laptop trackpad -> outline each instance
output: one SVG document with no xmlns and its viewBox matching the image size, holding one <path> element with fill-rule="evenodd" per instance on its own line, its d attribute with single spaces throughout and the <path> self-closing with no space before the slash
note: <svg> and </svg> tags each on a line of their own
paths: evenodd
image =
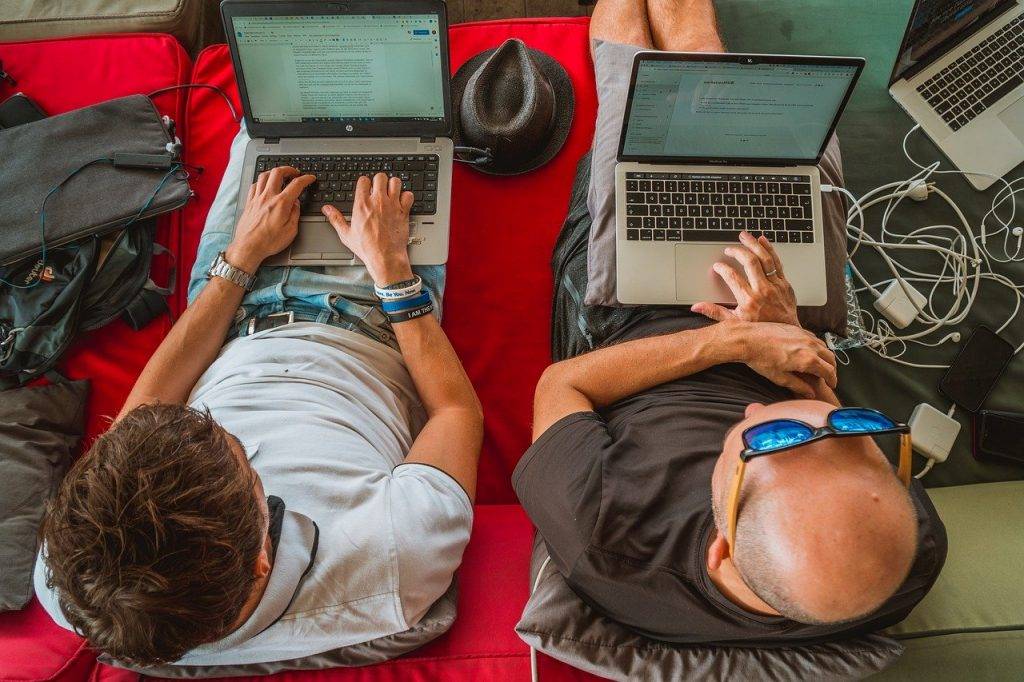
<svg viewBox="0 0 1024 682">
<path fill-rule="evenodd" d="M 1021 99 L 1002 110 L 997 116 L 1018 139 L 1024 142 L 1024 99 Z"/>
<path fill-rule="evenodd" d="M 327 221 L 322 222 L 304 222 L 300 224 L 298 234 L 290 250 L 291 259 L 313 258 L 350 259 L 355 256 L 342 244 L 334 229 Z"/>
</svg>

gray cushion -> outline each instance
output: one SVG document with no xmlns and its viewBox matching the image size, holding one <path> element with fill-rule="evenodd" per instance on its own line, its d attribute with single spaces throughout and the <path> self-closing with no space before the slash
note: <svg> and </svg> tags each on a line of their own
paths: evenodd
<svg viewBox="0 0 1024 682">
<path fill-rule="evenodd" d="M 548 561 L 536 590 L 532 594 L 516 627 L 517 632 L 527 644 L 558 660 L 591 673 L 614 680 L 643 680 L 653 682 L 687 679 L 718 680 L 838 680 L 863 679 L 892 665 L 903 652 L 903 645 L 883 635 L 870 635 L 846 641 L 806 646 L 759 648 L 678 645 L 645 638 L 593 610 L 572 591 L 552 564 Z M 548 554 L 543 543 L 537 540 L 531 560 L 531 587 Z"/>
<path fill-rule="evenodd" d="M 126 665 L 100 654 L 99 660 L 104 663 L 156 677 L 173 678 L 197 678 L 266 675 L 289 670 L 316 670 L 339 667 L 365 666 L 390 660 L 423 646 L 448 631 L 455 620 L 457 599 L 457 581 L 453 580 L 452 584 L 444 595 L 436 601 L 421 620 L 414 626 L 406 631 L 310 656 L 289 660 L 237 665 L 191 666 L 166 665 L 145 668 Z"/>
<path fill-rule="evenodd" d="M 61 481 L 84 431 L 84 408 L 88 390 L 87 380 L 6 390 L 0 393 L 0 567 L 0 610 L 21 609 L 33 597 L 32 576 L 37 547 L 37 536 L 45 505 Z"/>
</svg>

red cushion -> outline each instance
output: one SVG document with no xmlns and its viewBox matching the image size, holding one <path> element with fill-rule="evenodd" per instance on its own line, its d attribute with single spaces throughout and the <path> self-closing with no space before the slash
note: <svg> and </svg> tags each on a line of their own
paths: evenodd
<svg viewBox="0 0 1024 682">
<path fill-rule="evenodd" d="M 596 109 L 593 73 L 589 55 L 586 18 L 478 22 L 451 27 L 450 50 L 453 71 L 470 57 L 513 36 L 558 58 L 572 78 L 576 100 L 573 126 L 565 146 L 552 161 L 537 171 L 517 177 L 488 176 L 456 163 L 453 184 L 452 231 L 445 304 L 445 328 L 485 406 L 486 429 L 479 475 L 478 495 L 480 503 L 509 503 L 517 501 L 510 484 L 512 469 L 529 444 L 533 390 L 540 373 L 549 362 L 551 289 L 550 252 L 565 216 L 576 163 L 590 146 Z M 182 292 L 203 225 L 228 158 L 229 146 L 236 128 L 222 99 L 210 90 L 191 90 L 188 101 L 186 154 L 189 161 L 205 169 L 192 185 L 199 197 L 184 212 Z M 192 82 L 214 84 L 228 91 L 239 107 L 230 55 L 225 45 L 209 47 L 198 56 Z"/>
<path fill-rule="evenodd" d="M 0 100 L 16 91 L 24 91 L 49 114 L 57 114 L 116 97 L 150 91 L 187 82 L 192 64 L 181 46 L 171 36 L 141 34 L 100 36 L 0 44 L 0 56 L 5 70 L 17 80 L 16 87 L 0 83 Z M 108 418 L 118 411 L 141 368 L 171 326 L 165 318 L 136 333 L 119 321 L 81 338 L 70 350 L 60 368 L 69 377 L 94 379 L 88 407 L 87 442 L 107 428 Z M 22 612 L 0 614 L 0 680 L 86 679 L 95 666 L 95 658 L 85 647 L 82 639 L 55 625 L 35 600 Z M 180 91 L 160 96 L 156 101 L 161 112 L 182 122 L 185 96 Z M 178 217 L 174 215 L 161 220 L 158 241 L 177 251 Z M 153 276 L 162 276 L 159 267 Z"/>
</svg>

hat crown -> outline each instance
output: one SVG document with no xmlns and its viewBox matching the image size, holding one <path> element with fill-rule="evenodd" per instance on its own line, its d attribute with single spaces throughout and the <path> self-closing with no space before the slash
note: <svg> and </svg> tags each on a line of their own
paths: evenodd
<svg viewBox="0 0 1024 682">
<path fill-rule="evenodd" d="M 496 156 L 511 160 L 527 159 L 547 143 L 555 118 L 555 94 L 551 84 L 524 43 L 517 39 L 509 39 L 484 61 L 467 82 L 460 109 L 464 138 L 469 145 L 490 149 Z"/>
</svg>

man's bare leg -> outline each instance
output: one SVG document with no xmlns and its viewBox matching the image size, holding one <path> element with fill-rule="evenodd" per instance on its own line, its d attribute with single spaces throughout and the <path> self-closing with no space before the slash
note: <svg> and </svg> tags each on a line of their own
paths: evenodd
<svg viewBox="0 0 1024 682">
<path fill-rule="evenodd" d="M 705 52 L 725 52 L 725 47 L 718 31 L 715 8 L 712 0 L 646 0 L 648 24 L 654 46 L 657 50 L 672 51 Z"/>
<path fill-rule="evenodd" d="M 594 9 L 590 23 L 589 32 L 591 40 L 598 40 L 629 45 L 635 45 L 650 49 L 654 48 L 649 24 L 647 6 L 645 0 L 599 0 Z"/>
</svg>

